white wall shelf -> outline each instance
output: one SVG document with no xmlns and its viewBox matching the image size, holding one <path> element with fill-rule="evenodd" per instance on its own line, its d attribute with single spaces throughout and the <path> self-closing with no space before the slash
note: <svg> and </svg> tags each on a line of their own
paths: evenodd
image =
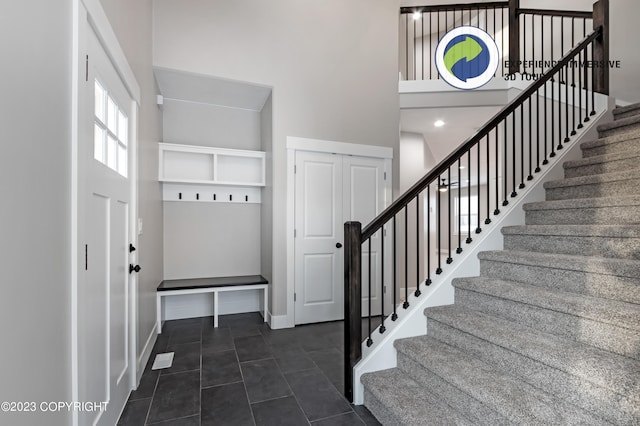
<svg viewBox="0 0 640 426">
<path fill-rule="evenodd" d="M 159 143 L 159 181 L 163 183 L 163 200 L 169 201 L 218 202 L 251 203 L 260 203 L 260 187 L 265 186 L 265 152 L 165 143 Z"/>
<path fill-rule="evenodd" d="M 232 186 L 265 186 L 265 153 L 258 151 L 239 150 L 201 146 L 163 143 L 159 143 L 159 181 L 164 182 Z"/>
</svg>

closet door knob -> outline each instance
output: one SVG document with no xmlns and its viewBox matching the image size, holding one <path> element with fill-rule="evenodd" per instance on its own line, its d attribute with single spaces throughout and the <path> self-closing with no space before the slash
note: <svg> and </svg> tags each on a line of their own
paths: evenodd
<svg viewBox="0 0 640 426">
<path fill-rule="evenodd" d="M 342 248 L 342 244 L 339 242 L 337 243 L 336 244 L 337 249 L 338 248 Z"/>
<path fill-rule="evenodd" d="M 142 268 L 138 265 L 133 266 L 135 265 L 130 264 L 129 267 L 129 272 L 130 274 L 135 271 L 136 273 L 140 271 L 141 269 Z"/>
</svg>

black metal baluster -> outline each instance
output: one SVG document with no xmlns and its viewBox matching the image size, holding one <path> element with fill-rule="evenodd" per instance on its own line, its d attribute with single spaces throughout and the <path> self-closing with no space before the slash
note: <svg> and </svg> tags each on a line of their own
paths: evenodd
<svg viewBox="0 0 640 426">
<path fill-rule="evenodd" d="M 527 124 L 529 132 L 528 139 L 528 143 L 529 165 L 529 174 L 527 177 L 527 182 L 533 179 L 532 172 L 533 174 L 532 159 L 533 155 L 532 154 L 532 124 L 531 118 L 532 120 L 532 114 L 531 97 L 529 97 L 527 101 L 528 105 L 528 115 L 529 115 Z M 524 127 L 524 122 L 523 125 Z"/>
<path fill-rule="evenodd" d="M 503 166 L 503 179 L 502 177 L 503 183 L 503 200 L 502 205 L 506 206 L 510 203 L 507 199 L 508 190 L 507 186 L 508 174 L 507 164 L 508 142 L 508 117 L 504 119 L 504 135 Z"/>
<path fill-rule="evenodd" d="M 531 16 L 531 40 L 532 60 L 534 61 L 533 72 L 534 76 L 536 73 L 536 67 L 535 46 L 535 25 L 534 19 L 535 21 L 535 16 L 533 13 Z"/>
<path fill-rule="evenodd" d="M 433 13 L 429 11 L 429 65 L 429 79 L 432 79 L 432 65 L 433 61 L 432 48 L 432 33 L 433 35 L 432 26 L 432 21 Z"/>
<path fill-rule="evenodd" d="M 582 77 L 582 73 L 579 69 L 578 74 L 578 89 L 579 87 L 578 96 L 578 100 L 579 104 L 578 109 L 579 115 L 577 128 L 579 129 L 583 128 L 582 119 L 582 100 L 583 94 Z M 578 56 L 579 65 L 583 67 L 582 53 L 581 49 Z"/>
<path fill-rule="evenodd" d="M 595 86 L 596 88 L 595 79 L 595 72 L 593 68 L 591 71 L 592 78 L 591 87 L 591 106 L 592 110 L 590 114 L 592 116 L 596 114 L 595 107 Z M 592 60 L 595 60 L 595 42 L 591 41 L 591 51 L 592 49 L 591 56 Z"/>
<path fill-rule="evenodd" d="M 437 11 L 437 26 L 438 36 L 437 40 L 439 41 L 441 37 L 440 36 L 440 11 Z M 436 68 L 436 75 L 437 79 L 440 79 L 440 73 L 439 73 Z M 433 57 L 430 59 L 433 60 Z"/>
<path fill-rule="evenodd" d="M 551 158 L 555 157 L 555 128 L 554 124 L 555 120 L 555 100 L 554 96 L 555 86 L 555 78 L 552 78 L 551 81 L 551 124 L 550 128 L 551 138 L 551 151 L 549 155 L 550 159 Z"/>
<path fill-rule="evenodd" d="M 512 138 L 511 142 L 512 148 L 512 162 L 513 166 L 512 177 L 512 192 L 510 196 L 513 198 L 517 196 L 517 192 L 515 191 L 516 187 L 516 128 L 515 111 L 511 113 L 512 121 Z"/>
<path fill-rule="evenodd" d="M 585 106 L 585 115 L 584 122 L 590 122 L 589 111 L 589 89 L 588 91 L 589 83 L 588 73 L 589 67 L 585 65 L 587 64 L 589 60 L 588 49 L 587 45 L 584 50 L 584 55 L 585 61 L 584 72 Z"/>
<path fill-rule="evenodd" d="M 544 63 L 545 59 L 544 48 L 545 45 L 544 40 L 544 33 L 545 35 L 544 26 L 545 16 L 541 16 L 540 18 L 541 22 L 541 58 L 543 62 L 542 69 L 543 67 L 542 72 L 544 72 Z"/>
<path fill-rule="evenodd" d="M 501 20 L 501 29 L 502 27 L 501 36 L 501 53 L 504 57 L 505 52 L 504 47 L 504 35 L 506 31 L 505 32 L 504 20 L 505 8 L 502 9 Z M 504 62 L 503 65 L 503 76 L 505 75 L 505 71 Z M 515 60 L 515 58 L 510 58 L 510 62 L 511 61 Z"/>
<path fill-rule="evenodd" d="M 404 267 L 405 285 L 405 299 L 403 304 L 403 308 L 406 309 L 409 307 L 408 296 L 408 259 L 409 255 L 408 250 L 408 204 L 404 207 L 405 215 L 405 247 L 404 258 L 405 262 L 404 263 L 405 269 Z"/>
<path fill-rule="evenodd" d="M 447 172 L 448 174 L 448 182 L 447 180 L 449 186 L 447 191 L 448 197 L 447 221 L 448 225 L 448 257 L 446 261 L 447 264 L 451 264 L 453 260 L 451 254 L 451 238 L 452 234 L 451 223 L 451 187 L 452 189 L 451 180 L 451 168 L 450 165 Z"/>
<path fill-rule="evenodd" d="M 536 126 L 536 166 L 535 173 L 539 173 L 541 171 L 540 164 L 540 104 L 539 106 L 540 100 L 540 91 L 539 87 L 536 91 L 536 112 L 535 116 Z M 531 124 L 531 118 L 530 121 Z"/>
<path fill-rule="evenodd" d="M 575 118 L 576 112 L 576 95 L 575 90 L 576 86 L 575 81 L 575 71 L 576 67 L 575 60 L 575 56 L 570 63 L 571 65 L 571 77 L 572 97 L 572 109 L 571 107 L 572 115 L 572 127 L 571 136 L 576 135 L 576 116 Z M 572 49 L 575 45 L 575 18 L 572 18 L 571 24 L 572 28 Z"/>
<path fill-rule="evenodd" d="M 438 266 L 436 270 L 436 274 L 442 274 L 441 261 L 441 253 L 442 249 L 441 242 L 441 229 L 442 225 L 441 220 L 441 199 L 442 185 L 443 185 L 441 177 L 439 175 L 438 180 L 438 186 L 436 189 L 436 193 L 437 197 L 436 202 L 437 211 L 436 212 L 436 221 L 437 245 L 437 262 Z"/>
<path fill-rule="evenodd" d="M 470 218 L 471 214 L 471 148 L 467 153 L 467 184 L 468 192 L 467 190 L 468 208 L 469 219 L 468 222 L 468 236 L 466 240 L 465 239 L 466 244 L 470 244 L 472 242 L 471 233 L 471 222 Z M 477 146 L 478 157 L 479 156 L 480 150 L 480 141 L 478 141 Z M 477 199 L 480 200 L 480 192 L 478 186 L 478 195 Z M 480 216 L 480 212 L 478 209 L 478 219 Z"/>
<path fill-rule="evenodd" d="M 496 29 L 496 8 L 493 8 L 493 30 L 492 37 L 495 41 Z M 502 62 L 502 75 L 504 75 L 504 60 L 500 61 Z M 501 50 L 500 55 L 500 57 L 503 58 L 503 53 Z M 494 77 L 498 76 L 497 75 L 497 68 L 495 74 L 494 72 Z"/>
<path fill-rule="evenodd" d="M 394 321 L 397 319 L 397 302 L 396 298 L 397 294 L 397 279 L 396 272 L 397 274 L 396 267 L 397 258 L 396 247 L 397 243 L 396 224 L 396 214 L 393 217 L 393 244 L 392 248 L 393 254 L 392 270 L 393 280 L 393 312 L 391 316 L 391 320 Z"/>
<path fill-rule="evenodd" d="M 424 80 L 425 63 L 424 46 L 425 42 L 424 31 L 424 13 L 425 12 L 421 11 L 421 38 L 422 58 L 422 63 L 421 67 L 422 75 L 422 80 Z"/>
<path fill-rule="evenodd" d="M 543 166 L 544 165 L 548 164 L 548 121 L 547 106 L 549 101 L 547 97 L 547 86 L 549 82 L 548 81 L 544 83 L 544 142 L 544 158 L 542 162 Z"/>
<path fill-rule="evenodd" d="M 365 344 L 369 347 L 374 343 L 371 337 L 371 333 L 372 329 L 371 324 L 371 293 L 372 295 L 371 288 L 372 290 L 371 283 L 372 278 L 371 269 L 371 242 L 372 236 L 368 240 L 368 310 L 367 314 L 368 318 L 368 338 Z"/>
<path fill-rule="evenodd" d="M 565 76 L 565 131 L 565 135 L 564 144 L 570 141 L 569 134 L 569 101 L 568 103 L 569 95 L 569 64 L 564 68 Z M 557 149 L 563 149 L 560 145 Z"/>
<path fill-rule="evenodd" d="M 527 46 L 526 39 L 527 41 L 526 28 L 527 28 L 526 21 L 526 15 L 523 15 L 522 20 L 520 20 L 522 24 L 521 36 L 522 44 L 522 56 L 521 56 L 523 63 L 523 69 L 522 74 L 527 74 L 527 61 L 526 50 Z"/>
<path fill-rule="evenodd" d="M 385 292 L 385 264 L 384 260 L 385 248 L 385 237 L 386 237 L 384 224 L 381 228 L 381 284 L 380 288 L 382 297 L 381 298 L 381 324 L 378 331 L 382 334 L 387 330 L 384 324 L 385 318 L 384 310 Z"/>
<path fill-rule="evenodd" d="M 461 159 L 459 156 L 458 161 L 458 167 L 457 171 L 458 177 L 458 183 L 457 206 L 457 216 L 458 222 L 457 220 L 458 238 L 458 245 L 456 249 L 456 253 L 459 254 L 462 252 L 461 241 L 461 236 L 462 232 L 461 227 L 461 194 L 462 185 L 461 172 Z M 452 183 L 453 182 L 449 181 L 450 186 L 450 190 L 452 190 Z"/>
<path fill-rule="evenodd" d="M 430 199 L 430 185 L 427 185 L 427 209 L 426 207 L 427 219 L 426 221 L 427 225 L 427 230 L 426 234 L 427 242 L 427 264 L 426 268 L 427 272 L 427 279 L 425 285 L 429 286 L 432 282 L 430 277 L 431 271 L 431 263 L 430 259 L 431 255 L 431 248 L 430 235 L 431 237 L 430 228 L 431 230 L 430 221 L 431 206 Z"/>
<path fill-rule="evenodd" d="M 519 185 L 519 189 L 523 189 L 525 187 L 524 180 L 524 167 L 525 169 L 524 158 L 525 145 L 524 136 L 524 103 L 520 105 L 520 135 L 521 139 L 520 150 L 520 179 L 521 181 Z"/>
<path fill-rule="evenodd" d="M 421 295 L 420 286 L 420 226 L 419 203 L 420 199 L 419 194 L 416 197 L 416 290 L 414 294 L 417 297 Z"/>
<path fill-rule="evenodd" d="M 416 25 L 416 21 L 414 18 L 413 23 L 413 49 L 410 50 L 413 52 L 413 79 L 416 80 L 418 79 L 418 53 L 416 47 L 416 31 L 417 33 Z"/>
<path fill-rule="evenodd" d="M 408 76 L 409 68 L 409 37 L 408 14 L 405 14 L 406 44 L 406 57 L 405 72 L 406 72 L 405 76 L 405 80 L 408 81 L 409 79 L 409 74 Z"/>
<path fill-rule="evenodd" d="M 500 212 L 499 205 L 500 201 L 499 190 L 499 174 L 500 170 L 499 155 L 499 133 L 498 126 L 496 126 L 495 135 L 495 204 L 494 215 L 498 215 Z"/>
<path fill-rule="evenodd" d="M 486 215 L 485 224 L 491 224 L 490 213 L 490 206 L 491 202 L 490 191 L 490 155 L 490 131 L 486 137 L 486 171 L 487 175 L 486 194 Z M 480 167 L 478 167 L 478 189 L 480 184 Z M 478 164 L 480 164 L 480 158 L 478 158 Z M 480 157 L 479 154 L 478 152 L 478 157 Z"/>
</svg>

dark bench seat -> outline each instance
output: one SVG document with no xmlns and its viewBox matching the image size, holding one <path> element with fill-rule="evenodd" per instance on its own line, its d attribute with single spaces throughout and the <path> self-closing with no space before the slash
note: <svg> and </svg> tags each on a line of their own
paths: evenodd
<svg viewBox="0 0 640 426">
<path fill-rule="evenodd" d="M 166 296 L 206 293 L 213 293 L 213 305 L 214 327 L 218 327 L 218 296 L 219 292 L 250 290 L 262 290 L 264 297 L 264 307 L 263 316 L 265 323 L 267 319 L 268 293 L 268 281 L 262 275 L 251 275 L 247 276 L 239 276 L 183 279 L 163 280 L 157 288 L 157 331 L 160 335 L 162 327 L 162 298 Z"/>
</svg>

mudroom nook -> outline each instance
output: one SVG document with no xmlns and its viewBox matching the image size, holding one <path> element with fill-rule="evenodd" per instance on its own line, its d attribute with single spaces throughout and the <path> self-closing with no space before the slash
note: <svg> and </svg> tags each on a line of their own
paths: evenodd
<svg viewBox="0 0 640 426">
<path fill-rule="evenodd" d="M 270 180 L 270 168 L 266 159 L 271 145 L 271 88 L 173 70 L 156 68 L 155 73 L 159 88 L 158 104 L 162 111 L 164 140 L 159 143 L 159 180 L 162 184 L 164 247 L 164 279 L 157 289 L 157 331 L 162 332 L 162 323 L 168 320 L 208 316 L 214 317 L 212 326 L 217 327 L 219 315 L 259 311 L 266 323 L 269 309 L 270 252 L 261 249 L 271 234 L 263 216 L 265 188 Z"/>
</svg>

